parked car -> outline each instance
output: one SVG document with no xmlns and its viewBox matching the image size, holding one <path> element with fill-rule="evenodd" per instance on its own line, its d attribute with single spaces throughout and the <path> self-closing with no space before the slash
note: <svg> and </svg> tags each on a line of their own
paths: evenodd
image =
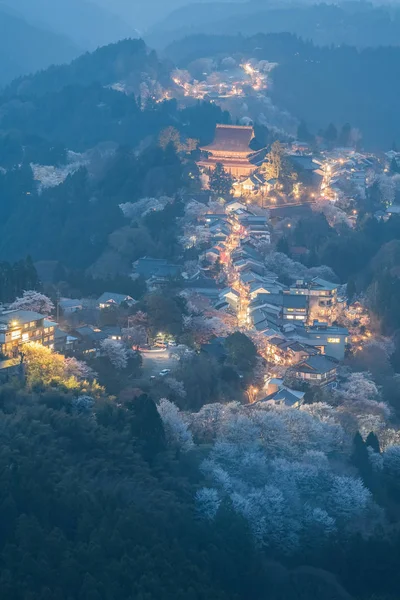
<svg viewBox="0 0 400 600">
<path fill-rule="evenodd" d="M 169 369 L 162 369 L 164 370 L 160 371 L 159 375 L 163 377 L 164 377 L 170 373 L 172 371 Z"/>
</svg>

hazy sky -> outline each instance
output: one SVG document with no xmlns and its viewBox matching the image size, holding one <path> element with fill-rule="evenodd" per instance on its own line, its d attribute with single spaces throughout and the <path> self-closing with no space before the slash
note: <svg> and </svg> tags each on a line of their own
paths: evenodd
<svg viewBox="0 0 400 600">
<path fill-rule="evenodd" d="M 129 21 L 131 25 L 140 29 L 146 28 L 158 22 L 174 9 L 185 4 L 196 2 L 206 2 L 211 0 L 91 0 L 98 4 L 122 16 Z M 220 1 L 243 1 L 241 0 L 217 0 Z"/>
</svg>

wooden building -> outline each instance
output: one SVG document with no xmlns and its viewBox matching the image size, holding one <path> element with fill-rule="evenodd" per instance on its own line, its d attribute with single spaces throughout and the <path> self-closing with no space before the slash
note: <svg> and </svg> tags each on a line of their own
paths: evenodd
<svg viewBox="0 0 400 600">
<path fill-rule="evenodd" d="M 230 173 L 234 178 L 246 178 L 252 175 L 257 169 L 263 161 L 265 154 L 265 150 L 261 150 L 255 151 L 250 148 L 250 143 L 254 137 L 254 131 L 252 126 L 238 126 L 217 124 L 214 141 L 210 144 L 201 148 L 203 154 L 201 159 L 197 162 L 198 166 L 206 169 L 213 170 L 217 163 L 222 163 L 224 169 Z"/>
</svg>

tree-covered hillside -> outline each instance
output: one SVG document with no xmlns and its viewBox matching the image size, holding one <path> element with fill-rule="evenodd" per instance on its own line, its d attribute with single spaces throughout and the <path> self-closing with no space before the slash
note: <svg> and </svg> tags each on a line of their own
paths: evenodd
<svg viewBox="0 0 400 600">
<path fill-rule="evenodd" d="M 170 127 L 185 139 L 197 139 L 205 143 L 211 142 L 216 122 L 226 122 L 230 117 L 214 104 L 202 103 L 180 110 L 175 100 L 161 100 L 163 82 L 168 80 L 169 66 L 148 50 L 142 41 L 126 40 L 84 55 L 70 64 L 49 69 L 13 83 L 1 98 L 0 137 L 0 253 L 4 259 L 18 260 L 31 253 L 34 260 L 62 260 L 65 266 L 87 268 L 97 261 L 108 245 L 108 235 L 127 224 L 118 205 L 148 197 L 168 196 L 173 198 L 178 191 L 193 186 L 197 180 L 190 169 L 196 170 L 189 153 L 184 157 L 180 149 L 166 143 L 163 149 L 159 144 L 160 133 Z M 149 232 L 141 230 L 135 237 L 134 252 L 120 258 L 119 269 L 125 270 L 132 260 L 153 251 L 158 256 L 163 251 L 158 242 L 153 246 Z M 121 84 L 122 91 L 109 87 L 117 81 Z M 177 229 L 167 242 L 173 244 Z"/>
<path fill-rule="evenodd" d="M 352 46 L 329 47 L 319 47 L 288 34 L 267 34 L 259 34 L 248 38 L 241 36 L 216 36 L 196 35 L 171 44 L 166 53 L 185 68 L 194 60 L 204 57 L 230 56 L 236 53 L 259 60 L 266 60 L 279 63 L 272 73 L 271 97 L 276 105 L 286 109 L 300 120 L 304 118 L 313 130 L 317 131 L 331 121 L 338 124 L 350 122 L 361 131 L 364 145 L 372 149 L 388 149 L 393 141 L 400 138 L 400 122 L 396 99 L 400 91 L 400 48 L 391 46 L 358 50 Z"/>
<path fill-rule="evenodd" d="M 92 53 L 87 53 L 80 56 L 70 64 L 52 67 L 44 71 L 17 79 L 6 89 L 6 95 L 12 97 L 15 93 L 22 96 L 41 95 L 47 92 L 59 91 L 64 87 L 70 85 L 89 85 L 93 83 L 108 85 L 127 80 L 131 87 L 138 87 L 143 72 L 151 79 L 157 79 L 162 83 L 169 71 L 169 67 L 158 59 L 155 53 L 150 51 L 142 40 L 127 39 L 120 42 L 99 48 Z"/>
</svg>

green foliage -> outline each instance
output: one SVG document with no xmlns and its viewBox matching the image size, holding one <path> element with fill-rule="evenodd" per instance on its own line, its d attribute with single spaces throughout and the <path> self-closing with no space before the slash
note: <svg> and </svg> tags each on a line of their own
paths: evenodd
<svg viewBox="0 0 400 600">
<path fill-rule="evenodd" d="M 210 177 L 210 188 L 215 195 L 224 197 L 230 194 L 232 190 L 233 178 L 223 167 L 222 163 L 217 163 Z"/>
<path fill-rule="evenodd" d="M 148 330 L 150 337 L 155 338 L 159 333 L 168 334 L 174 337 L 179 336 L 183 330 L 183 311 L 178 298 L 171 296 L 155 293 L 147 295 L 144 299 L 144 307 L 148 317 Z"/>
<path fill-rule="evenodd" d="M 302 120 L 299 125 L 297 129 L 297 139 L 298 141 L 307 142 L 311 142 L 314 140 L 314 136 L 311 134 L 305 121 L 303 120 Z"/>
<path fill-rule="evenodd" d="M 145 598 L 157 600 L 217 599 L 238 598 L 236 590 L 229 594 L 225 589 L 225 566 L 231 563 L 231 549 L 224 545 L 220 533 L 194 519 L 191 501 L 195 491 L 187 480 L 174 474 L 174 466 L 166 455 L 162 460 L 163 468 L 153 471 L 140 455 L 149 442 L 148 411 L 127 410 L 107 401 L 96 405 L 94 414 L 82 415 L 74 411 L 71 396 L 51 391 L 39 396 L 20 393 L 14 396 L 8 391 L 0 397 L 2 422 L 9 434 L 3 441 L 0 455 L 1 487 L 0 583 L 3 600 L 23 600 L 28 596 L 33 600 L 46 598 L 69 599 Z M 241 578 L 248 579 L 247 571 Z"/>
<path fill-rule="evenodd" d="M 119 370 L 117 370 L 108 357 L 103 355 L 96 357 L 89 361 L 89 364 L 98 375 L 98 381 L 100 385 L 104 387 L 109 394 L 117 395 L 131 384 L 132 380 L 136 379 L 141 374 L 142 358 L 139 352 L 132 353 L 129 356 L 126 368 Z"/>
<path fill-rule="evenodd" d="M 21 260 L 15 263 L 0 262 L 0 302 L 6 303 L 14 301 L 16 297 L 22 296 L 24 290 L 39 290 L 41 286 L 37 273 L 31 258 L 28 256 L 25 260 Z"/>
<path fill-rule="evenodd" d="M 235 368 L 244 373 L 248 373 L 256 366 L 257 350 L 253 342 L 244 334 L 240 332 L 235 332 L 227 337 L 225 341 L 225 348 L 228 354 L 228 360 Z"/>
<path fill-rule="evenodd" d="M 139 440 L 141 444 L 143 457 L 147 460 L 153 460 L 157 454 L 166 449 L 166 443 L 165 434 L 162 421 L 153 400 L 146 395 L 143 394 L 128 403 L 127 407 L 134 417 L 130 421 L 130 427 L 133 437 Z"/>
</svg>

